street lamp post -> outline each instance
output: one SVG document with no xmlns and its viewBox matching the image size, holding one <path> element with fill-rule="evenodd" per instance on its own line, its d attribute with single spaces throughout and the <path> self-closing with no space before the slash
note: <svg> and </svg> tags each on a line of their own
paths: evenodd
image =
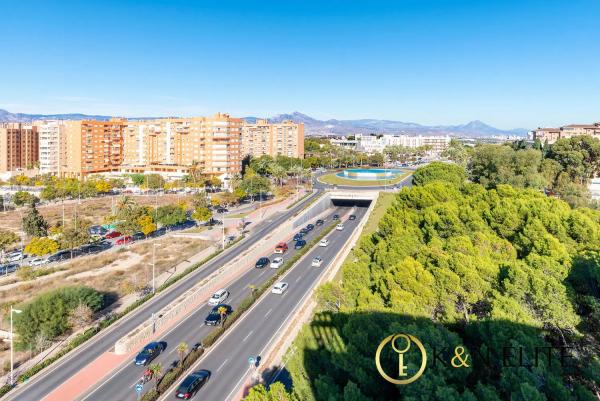
<svg viewBox="0 0 600 401">
<path fill-rule="evenodd" d="M 14 383 L 14 345 L 13 322 L 13 313 L 17 313 L 18 314 L 22 313 L 22 311 L 18 309 L 14 309 L 11 305 L 10 310 L 10 341 L 11 345 L 10 354 L 10 362 L 11 368 L 10 377 L 10 381 L 11 387 Z"/>
</svg>

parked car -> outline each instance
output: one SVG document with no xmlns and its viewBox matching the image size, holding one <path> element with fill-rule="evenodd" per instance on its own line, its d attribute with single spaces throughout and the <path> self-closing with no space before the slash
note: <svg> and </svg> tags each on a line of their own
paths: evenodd
<svg viewBox="0 0 600 401">
<path fill-rule="evenodd" d="M 356 218 L 357 217 L 353 214 L 349 216 L 349 220 L 355 220 Z"/>
<path fill-rule="evenodd" d="M 106 239 L 110 239 L 120 237 L 122 235 L 121 232 L 117 231 L 112 231 L 108 233 L 103 237 Z"/>
<path fill-rule="evenodd" d="M 142 240 L 146 238 L 146 235 L 142 232 L 137 232 L 132 235 L 132 239 L 135 241 Z"/>
<path fill-rule="evenodd" d="M 151 238 L 155 238 L 166 234 L 166 230 L 167 231 L 165 227 L 162 227 L 158 229 L 149 234 L 148 235 L 147 237 Z"/>
<path fill-rule="evenodd" d="M 229 294 L 229 292 L 225 289 L 220 289 L 212 295 L 208 302 L 208 305 L 215 306 L 220 304 L 228 298 Z"/>
<path fill-rule="evenodd" d="M 107 229 L 103 227 L 98 225 L 95 225 L 88 228 L 88 233 L 91 235 L 96 235 L 103 236 L 107 234 L 108 232 L 108 230 Z"/>
<path fill-rule="evenodd" d="M 339 214 L 334 214 L 333 216 L 333 220 L 339 220 L 340 218 Z"/>
<path fill-rule="evenodd" d="M 225 313 L 222 319 L 226 319 L 227 316 L 233 312 L 232 307 L 228 305 L 224 304 L 220 304 L 212 308 L 209 314 L 205 319 L 205 325 L 212 325 L 214 326 L 221 323 L 221 316 L 220 309 L 225 307 Z"/>
<path fill-rule="evenodd" d="M 298 233 L 294 235 L 293 240 L 296 241 L 301 240 L 303 238 L 304 234 L 302 233 Z"/>
<path fill-rule="evenodd" d="M 278 268 L 282 266 L 284 261 L 282 257 L 276 257 L 278 258 L 274 258 L 270 265 L 270 268 Z"/>
<path fill-rule="evenodd" d="M 265 257 L 260 257 L 262 258 L 259 258 L 255 265 L 256 268 L 263 268 L 270 264 L 270 262 L 269 258 Z"/>
<path fill-rule="evenodd" d="M 227 213 L 228 211 L 228 209 L 227 208 L 219 207 L 216 211 L 221 214 L 223 213 Z"/>
<path fill-rule="evenodd" d="M 321 257 L 316 257 L 312 260 L 311 265 L 313 267 L 319 267 L 321 266 L 323 261 Z"/>
<path fill-rule="evenodd" d="M 71 259 L 72 255 L 70 250 L 65 250 L 55 253 L 55 254 L 48 257 L 48 263 L 57 262 L 64 260 L 66 260 Z"/>
<path fill-rule="evenodd" d="M 91 244 L 83 246 L 80 249 L 81 252 L 85 254 L 92 254 L 100 252 L 109 248 L 104 244 L 110 244 L 108 243 L 99 243 L 95 244 Z"/>
<path fill-rule="evenodd" d="M 281 242 L 276 245 L 274 252 L 274 253 L 278 254 L 282 254 L 286 252 L 288 250 L 288 246 L 287 243 L 283 242 Z"/>
<path fill-rule="evenodd" d="M 8 263 L 10 264 L 1 265 L 0 268 L 0 275 L 7 275 L 7 274 L 15 272 L 19 267 L 19 265 L 15 263 Z"/>
<path fill-rule="evenodd" d="M 144 347 L 136 356 L 134 360 L 135 365 L 141 366 L 145 366 L 149 364 L 153 360 L 164 350 L 163 344 L 156 342 L 151 342 Z"/>
<path fill-rule="evenodd" d="M 327 247 L 329 244 L 329 240 L 326 238 L 323 239 L 319 242 L 319 246 L 322 247 Z"/>
<path fill-rule="evenodd" d="M 123 237 L 117 240 L 116 243 L 118 245 L 124 245 L 133 242 L 133 238 L 130 236 L 123 236 Z"/>
<path fill-rule="evenodd" d="M 318 219 L 315 223 L 316 226 L 322 226 L 324 224 L 324 220 L 320 219 Z"/>
<path fill-rule="evenodd" d="M 311 231 L 306 228 L 302 228 L 300 231 L 300 233 L 304 235 L 308 234 L 309 231 Z"/>
<path fill-rule="evenodd" d="M 288 283 L 284 282 L 279 282 L 275 284 L 272 290 L 272 293 L 277 294 L 282 294 L 286 291 L 288 287 Z"/>
<path fill-rule="evenodd" d="M 178 387 L 175 394 L 176 397 L 182 399 L 189 399 L 194 396 L 201 387 L 204 386 L 209 379 L 211 374 L 208 370 L 201 370 L 192 373 L 184 379 Z"/>
<path fill-rule="evenodd" d="M 341 224 L 337 224 L 336 229 L 336 230 L 341 231 L 344 229 L 344 225 L 340 223 Z"/>
<path fill-rule="evenodd" d="M 18 251 L 18 252 L 7 253 L 5 257 L 8 262 L 16 262 L 21 260 L 25 257 L 24 256 L 23 252 Z"/>
<path fill-rule="evenodd" d="M 46 258 L 35 258 L 29 261 L 29 263 L 30 266 L 40 266 L 49 262 L 48 261 Z"/>
<path fill-rule="evenodd" d="M 297 240 L 294 246 L 294 247 L 296 250 L 301 249 L 306 245 L 306 241 L 304 240 L 299 240 L 298 242 Z"/>
</svg>

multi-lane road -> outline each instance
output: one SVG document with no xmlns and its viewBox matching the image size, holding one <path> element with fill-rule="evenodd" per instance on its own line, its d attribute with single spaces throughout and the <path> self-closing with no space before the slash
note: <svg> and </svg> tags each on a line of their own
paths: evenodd
<svg viewBox="0 0 600 401">
<path fill-rule="evenodd" d="M 31 379 L 25 384 L 7 394 L 6 400 L 14 400 L 39 401 L 90 363 L 104 353 L 112 349 L 117 340 L 144 322 L 155 312 L 160 310 L 172 302 L 181 294 L 194 286 L 198 282 L 212 274 L 235 255 L 248 249 L 259 239 L 264 237 L 304 207 L 305 203 L 309 201 L 321 191 L 317 191 L 288 210 L 278 214 L 254 228 L 248 237 L 243 240 L 238 244 L 222 253 L 208 262 L 201 268 L 189 274 L 185 279 L 181 280 L 165 291 L 159 294 L 96 336 L 86 343 Z"/>
<path fill-rule="evenodd" d="M 172 364 L 178 362 L 179 358 L 176 348 L 179 343 L 186 342 L 190 347 L 207 336 L 214 327 L 204 325 L 204 321 L 213 306 L 203 305 L 184 318 L 175 326 L 156 340 L 166 344 L 166 349 L 151 363 L 160 363 L 165 369 Z M 105 400 L 120 401 L 131 400 L 135 398 L 135 385 L 141 380 L 145 367 L 135 366 L 132 361 L 127 361 L 108 376 L 108 378 L 80 398 L 87 401 L 101 401 Z M 224 302 L 235 310 L 241 301 L 250 294 L 249 286 L 253 284 L 258 287 L 274 275 L 278 271 L 267 266 L 258 270 L 254 265 L 255 260 L 244 261 L 252 265 L 248 270 L 226 288 L 231 295 Z M 265 256 L 272 260 L 278 256 L 283 256 L 284 260 L 289 259 L 298 251 L 294 249 L 294 241 L 288 240 L 289 250 L 283 255 L 271 253 Z M 332 235 L 332 244 L 327 248 L 320 248 L 329 254 L 337 252 L 340 248 L 337 239 L 340 235 Z M 290 294 L 309 289 L 309 280 L 299 285 L 295 282 L 291 283 Z M 348 208 L 335 208 L 325 218 L 326 224 L 330 223 L 334 214 L 343 214 Z M 324 225 L 312 230 L 304 237 L 308 243 L 326 226 Z M 150 382 L 145 385 L 144 392 L 151 388 L 154 384 Z M 291 297 L 286 293 L 283 298 L 287 302 Z M 274 314 L 275 318 L 282 312 Z M 292 309 L 287 308 L 287 313 Z M 230 353 L 226 352 L 225 357 Z"/>
</svg>

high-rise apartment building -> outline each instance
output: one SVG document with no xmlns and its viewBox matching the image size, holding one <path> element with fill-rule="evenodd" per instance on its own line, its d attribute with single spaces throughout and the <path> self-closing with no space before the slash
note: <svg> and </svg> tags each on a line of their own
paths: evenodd
<svg viewBox="0 0 600 401">
<path fill-rule="evenodd" d="M 66 150 L 65 125 L 63 121 L 59 120 L 42 120 L 40 121 L 34 121 L 33 124 L 37 129 L 39 136 L 39 169 L 41 174 L 61 174 L 61 161 L 66 160 Z"/>
<path fill-rule="evenodd" d="M 37 128 L 31 124 L 19 123 L 5 123 L 0 125 L 0 171 L 3 172 L 32 169 L 37 165 L 39 158 L 38 143 L 39 139 L 38 135 Z"/>
<path fill-rule="evenodd" d="M 290 121 L 284 121 L 280 123 L 270 123 L 264 119 L 259 119 L 254 123 L 245 123 L 242 129 L 242 156 L 250 155 L 257 157 L 264 155 L 275 157 L 279 155 L 298 158 L 304 158 L 304 124 Z"/>
<path fill-rule="evenodd" d="M 226 114 L 218 113 L 211 117 L 171 118 L 140 121 L 128 121 L 123 130 L 124 155 L 123 169 L 127 171 L 165 171 L 185 167 L 195 166 L 206 174 L 210 174 L 219 176 L 235 174 L 241 172 L 241 142 L 242 120 L 238 118 L 233 118 Z"/>
<path fill-rule="evenodd" d="M 118 171 L 123 161 L 123 128 L 128 120 L 115 118 L 108 121 L 89 120 L 75 121 L 66 121 L 64 128 L 64 139 L 65 159 L 61 162 L 60 175 L 79 177 L 96 173 Z"/>
<path fill-rule="evenodd" d="M 532 131 L 533 140 L 537 139 L 541 141 L 542 143 L 547 142 L 551 144 L 562 138 L 569 138 L 584 135 L 588 135 L 593 137 L 600 138 L 600 122 L 592 124 L 575 124 L 567 125 L 557 128 L 538 128 Z"/>
</svg>

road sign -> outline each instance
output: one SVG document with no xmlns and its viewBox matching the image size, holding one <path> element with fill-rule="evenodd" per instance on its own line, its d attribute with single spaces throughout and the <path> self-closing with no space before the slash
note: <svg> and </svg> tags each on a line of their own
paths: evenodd
<svg viewBox="0 0 600 401">
<path fill-rule="evenodd" d="M 142 383 L 138 383 L 135 385 L 135 389 L 136 393 L 140 394 L 142 392 L 143 388 L 143 384 Z"/>
</svg>

